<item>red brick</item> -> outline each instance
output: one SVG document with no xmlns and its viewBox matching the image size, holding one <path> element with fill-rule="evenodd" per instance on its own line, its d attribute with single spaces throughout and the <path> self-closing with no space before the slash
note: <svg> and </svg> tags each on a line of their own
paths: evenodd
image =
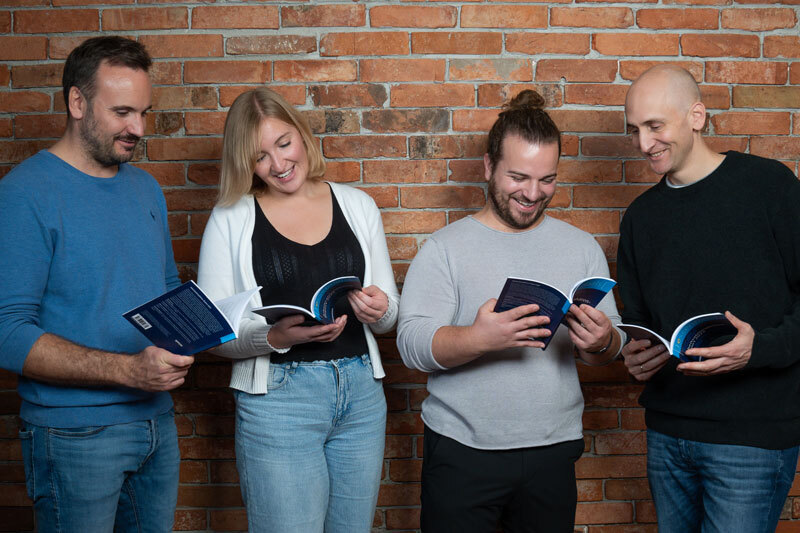
<svg viewBox="0 0 800 533">
<path fill-rule="evenodd" d="M 199 260 L 200 239 L 173 239 L 172 243 L 174 258 L 177 263 L 195 263 Z"/>
<path fill-rule="evenodd" d="M 583 27 L 606 28 L 626 28 L 632 26 L 634 22 L 633 12 L 630 8 L 624 7 L 581 7 L 577 8 L 569 7 L 554 7 L 550 9 L 550 26 Z"/>
<path fill-rule="evenodd" d="M 0 65 L 0 87 L 8 87 L 11 79 L 11 71 L 9 65 Z"/>
<path fill-rule="evenodd" d="M 383 85 L 375 84 L 348 84 L 344 85 L 313 85 L 308 88 L 315 106 L 331 106 L 343 108 L 352 107 L 383 107 L 388 97 L 386 89 Z"/>
<path fill-rule="evenodd" d="M 392 55 L 407 55 L 409 51 L 409 37 L 407 32 L 384 32 L 354 33 L 330 33 L 323 36 L 320 40 L 320 56 L 371 55 L 387 56 Z"/>
<path fill-rule="evenodd" d="M 173 112 L 155 112 L 149 113 L 146 117 L 146 122 L 145 135 L 171 135 L 179 131 L 183 126 L 183 113 L 175 111 Z"/>
<path fill-rule="evenodd" d="M 368 59 L 359 61 L 360 67 L 360 80 L 367 82 L 384 82 L 389 81 L 393 82 L 406 81 L 443 81 L 445 73 L 445 60 L 441 59 Z"/>
<path fill-rule="evenodd" d="M 280 94 L 290 103 L 297 106 L 305 104 L 306 100 L 306 91 L 304 85 L 280 85 L 270 84 L 269 88 Z M 223 107 L 227 107 L 231 105 L 237 96 L 248 90 L 256 89 L 259 86 L 219 86 L 219 104 Z"/>
<path fill-rule="evenodd" d="M 147 139 L 147 149 L 148 159 L 153 160 L 174 160 L 178 161 L 187 159 L 194 160 L 200 160 L 219 159 L 221 155 L 222 139 L 216 138 L 175 138 L 171 139 Z"/>
<path fill-rule="evenodd" d="M 637 431 L 635 432 L 619 432 L 599 434 L 595 436 L 595 453 L 603 455 L 622 455 L 645 454 L 647 450 L 646 443 L 646 434 L 642 432 Z"/>
<path fill-rule="evenodd" d="M 416 186 L 404 187 L 401 191 L 401 205 L 405 208 L 439 208 L 456 207 L 460 208 L 469 207 L 479 208 L 485 204 L 485 196 L 483 188 L 471 186 L 434 186 Z"/>
<path fill-rule="evenodd" d="M 47 56 L 47 45 L 48 41 L 46 37 L 29 36 L 0 36 L 0 60 L 4 61 L 23 60 L 44 60 Z"/>
<path fill-rule="evenodd" d="M 714 34 L 686 34 L 681 36 L 681 47 L 684 55 L 704 57 L 725 57 L 729 56 L 742 57 L 758 57 L 760 53 L 760 42 L 758 37 L 750 35 Z"/>
<path fill-rule="evenodd" d="M 0 92 L 0 112 L 4 113 L 13 112 L 25 112 L 48 111 L 50 108 L 50 95 L 45 93 L 33 91 L 17 91 L 15 92 Z"/>
<path fill-rule="evenodd" d="M 576 512 L 575 525 L 586 524 L 598 524 L 621 523 L 631 522 L 633 518 L 633 506 L 629 503 L 615 502 L 611 503 L 605 502 L 600 502 L 596 503 L 578 503 Z"/>
<path fill-rule="evenodd" d="M 393 136 L 363 135 L 359 136 L 349 136 L 325 137 L 322 144 L 324 156 L 331 158 L 403 157 L 407 154 L 405 137 Z"/>
<path fill-rule="evenodd" d="M 449 107 L 470 106 L 474 105 L 474 90 L 471 85 L 463 84 L 415 84 L 411 85 L 392 85 L 390 105 L 394 107 Z"/>
<path fill-rule="evenodd" d="M 269 55 L 292 54 L 305 54 L 316 50 L 316 39 L 310 36 L 296 35 L 254 35 L 256 36 L 238 37 L 234 36 L 227 39 L 226 48 L 226 52 L 231 55 L 262 54 Z"/>
<path fill-rule="evenodd" d="M 764 37 L 764 45 L 763 49 L 764 57 L 782 57 L 791 59 L 800 57 L 800 37 L 788 35 L 768 35 Z"/>
<path fill-rule="evenodd" d="M 158 61 L 153 63 L 149 73 L 152 81 L 154 85 L 178 85 L 182 83 L 181 74 L 181 63 L 173 61 Z"/>
<path fill-rule="evenodd" d="M 558 173 L 558 182 L 581 183 L 590 183 L 617 182 L 621 181 L 621 171 L 622 165 L 620 161 L 602 160 L 585 160 L 563 159 L 559 162 Z"/>
<path fill-rule="evenodd" d="M 605 495 L 607 499 L 614 500 L 639 500 L 650 499 L 651 497 L 647 479 L 637 478 L 631 479 L 610 479 L 605 482 Z"/>
<path fill-rule="evenodd" d="M 793 114 L 793 129 L 792 133 L 796 135 L 800 134 L 800 112 L 796 112 L 794 113 Z"/>
<path fill-rule="evenodd" d="M 181 461 L 180 466 L 180 483 L 208 483 L 208 466 L 206 462 L 196 461 Z"/>
<path fill-rule="evenodd" d="M 0 33 L 6 34 L 11 32 L 11 11 L 4 11 L 0 13 Z"/>
<path fill-rule="evenodd" d="M 410 506 L 419 504 L 420 500 L 421 486 L 419 483 L 402 483 L 400 484 L 381 484 L 377 504 L 379 506 Z"/>
<path fill-rule="evenodd" d="M 800 87 L 782 86 L 733 86 L 733 103 L 734 107 L 758 108 L 796 108 L 800 102 Z"/>
<path fill-rule="evenodd" d="M 553 198 L 550 204 L 550 208 L 565 208 L 570 206 L 572 202 L 571 195 L 572 187 L 567 185 L 559 185 Z"/>
<path fill-rule="evenodd" d="M 10 138 L 13 134 L 14 128 L 13 120 L 10 118 L 2 118 L 0 121 L 0 137 L 6 138 Z"/>
<path fill-rule="evenodd" d="M 62 114 L 30 115 L 16 115 L 13 120 L 14 124 L 14 134 L 17 139 L 58 138 L 63 134 L 66 126 L 66 116 Z"/>
<path fill-rule="evenodd" d="M 645 501 L 635 501 L 635 510 L 637 518 L 637 522 L 642 523 L 654 523 L 657 521 L 655 509 L 654 505 L 652 501 L 647 500 Z"/>
<path fill-rule="evenodd" d="M 215 461 L 210 464 L 210 478 L 212 483 L 238 483 L 239 479 L 235 461 Z"/>
<path fill-rule="evenodd" d="M 417 239 L 412 237 L 401 237 L 387 236 L 386 239 L 390 257 L 393 260 L 412 260 L 418 251 L 418 246 Z"/>
<path fill-rule="evenodd" d="M 597 410 L 593 411 L 584 411 L 583 416 L 583 422 L 584 430 L 595 431 L 606 429 L 615 429 L 619 427 L 618 416 L 617 412 L 612 410 Z"/>
<path fill-rule="evenodd" d="M 281 26 L 286 27 L 329 27 L 338 26 L 351 27 L 364 26 L 366 21 L 366 8 L 361 5 L 334 4 L 336 5 L 316 5 L 281 7 Z"/>
<path fill-rule="evenodd" d="M 175 515 L 174 530 L 179 531 L 206 530 L 206 510 L 195 510 L 177 509 Z"/>
<path fill-rule="evenodd" d="M 624 113 L 620 111 L 588 110 L 572 110 L 557 109 L 549 111 L 550 116 L 562 132 L 625 132 L 625 122 Z"/>
<path fill-rule="evenodd" d="M 586 55 L 590 50 L 590 34 L 564 33 L 533 33 L 526 32 L 506 34 L 506 51 L 530 54 L 565 54 Z"/>
<path fill-rule="evenodd" d="M 701 101 L 703 102 L 707 109 L 727 109 L 731 106 L 730 95 L 728 86 L 722 85 L 700 85 L 701 97 Z"/>
<path fill-rule="evenodd" d="M 644 430 L 646 427 L 644 417 L 644 408 L 637 408 L 633 409 L 621 409 L 621 429 L 629 429 Z"/>
<path fill-rule="evenodd" d="M 666 9 L 640 9 L 637 13 L 636 19 L 637 25 L 641 28 L 664 29 L 668 28 L 705 29 L 717 29 L 719 26 L 719 17 L 717 9 L 699 9 L 670 8 Z"/>
<path fill-rule="evenodd" d="M 561 87 L 557 84 L 483 84 L 478 87 L 478 107 L 500 107 L 511 100 L 522 91 L 527 89 L 534 90 L 540 94 L 545 100 L 545 107 L 549 108 L 561 106 L 562 100 Z"/>
<path fill-rule="evenodd" d="M 502 47 L 502 34 L 495 32 L 417 32 L 411 34 L 412 44 L 412 54 L 471 54 L 484 55 L 501 53 Z"/>
<path fill-rule="evenodd" d="M 786 83 L 788 75 L 787 70 L 788 64 L 784 62 L 768 62 L 764 61 L 754 62 L 720 61 L 708 61 L 706 65 L 705 81 L 713 83 L 742 84 L 773 84 L 782 85 Z"/>
<path fill-rule="evenodd" d="M 212 510 L 210 513 L 210 523 L 211 531 L 247 531 L 248 527 L 246 512 L 244 509 L 230 509 L 228 510 Z"/>
<path fill-rule="evenodd" d="M 796 62 L 791 64 L 790 73 L 790 83 L 796 85 L 800 84 L 800 62 Z"/>
<path fill-rule="evenodd" d="M 729 112 L 712 116 L 711 120 L 715 133 L 722 135 L 731 134 L 761 135 L 790 134 L 791 117 L 789 113 L 743 112 Z"/>
<path fill-rule="evenodd" d="M 134 165 L 151 174 L 162 186 L 170 186 L 185 185 L 184 166 L 183 162 L 177 163 L 157 163 L 139 162 Z"/>
<path fill-rule="evenodd" d="M 723 28 L 753 31 L 768 31 L 778 29 L 795 27 L 797 23 L 797 16 L 794 10 L 790 8 L 757 8 L 743 9 L 738 7 L 734 9 L 723 9 L 721 15 L 721 23 Z"/>
<path fill-rule="evenodd" d="M 325 109 L 310 109 L 304 112 L 304 113 L 314 134 L 330 133 L 356 133 L 360 132 L 359 118 L 357 113 L 351 110 Z"/>
<path fill-rule="evenodd" d="M 184 65 L 184 82 L 189 83 L 263 83 L 270 80 L 271 63 L 267 61 L 238 61 L 229 59 L 222 61 L 218 60 L 210 61 L 186 61 Z"/>
<path fill-rule="evenodd" d="M 274 62 L 274 80 L 279 81 L 356 81 L 357 67 L 355 61 L 333 60 L 286 60 Z"/>
<path fill-rule="evenodd" d="M 732 150 L 744 152 L 747 148 L 747 137 L 743 137 L 723 136 L 719 137 L 711 136 L 705 136 L 704 139 L 709 148 L 719 153 Z"/>
<path fill-rule="evenodd" d="M 792 160 L 796 160 L 800 151 L 800 138 L 794 137 L 773 137 L 753 137 L 750 141 L 750 152 L 754 154 L 772 158 Z"/>
<path fill-rule="evenodd" d="M 200 86 L 198 87 L 155 87 L 153 90 L 153 109 L 157 110 L 164 109 L 217 109 L 217 94 L 213 87 L 209 86 Z"/>
<path fill-rule="evenodd" d="M 530 60 L 524 59 L 500 59 L 481 58 L 477 59 L 450 59 L 449 77 L 451 81 L 464 80 L 493 80 L 526 81 L 532 81 L 532 69 Z"/>
<path fill-rule="evenodd" d="M 540 81 L 560 81 L 563 77 L 568 82 L 613 82 L 617 72 L 617 60 L 553 59 L 542 59 L 537 62 L 535 80 Z"/>
<path fill-rule="evenodd" d="M 191 235 L 202 236 L 204 230 L 210 215 L 209 213 L 194 213 L 190 215 L 190 221 Z"/>
<path fill-rule="evenodd" d="M 388 530 L 397 529 L 418 529 L 420 522 L 420 508 L 400 508 L 396 509 L 386 509 L 386 525 Z"/>
<path fill-rule="evenodd" d="M 613 136 L 601 136 L 583 137 L 581 140 L 581 154 L 585 156 L 594 157 L 619 157 L 624 158 L 641 157 L 641 152 L 633 146 L 631 141 L 630 136 L 623 136 L 615 135 Z"/>
<path fill-rule="evenodd" d="M 62 79 L 63 64 L 59 63 L 48 63 L 48 64 L 12 66 L 11 75 L 12 87 L 17 88 L 48 87 L 61 87 Z"/>
<path fill-rule="evenodd" d="M 192 27 L 200 29 L 217 28 L 234 28 L 275 29 L 279 28 L 279 12 L 277 6 L 256 6 L 227 5 L 223 6 L 197 6 L 192 9 Z"/>
<path fill-rule="evenodd" d="M 199 57 L 223 57 L 223 40 L 221 35 L 209 34 L 195 34 L 193 35 L 147 35 L 140 37 L 139 41 L 146 46 L 149 52 L 154 58 L 163 57 L 188 58 Z"/>
<path fill-rule="evenodd" d="M 637 160 L 633 161 L 624 161 L 625 177 L 625 181 L 629 183 L 654 183 L 660 180 L 661 176 L 653 172 L 648 162 L 644 160 Z"/>
<path fill-rule="evenodd" d="M 442 132 L 447 131 L 449 124 L 449 114 L 446 109 L 429 108 L 431 109 L 412 109 L 408 110 L 382 109 L 371 111 L 363 111 L 362 125 L 365 130 L 378 133 L 413 132 Z"/>
<path fill-rule="evenodd" d="M 486 150 L 486 135 L 428 135 L 426 136 L 414 136 L 409 139 L 410 157 L 414 159 L 438 159 L 469 158 L 482 157 Z"/>
<path fill-rule="evenodd" d="M 408 459 L 406 460 L 393 460 L 389 461 L 389 478 L 393 481 L 399 482 L 416 481 L 420 481 L 421 475 L 422 461 L 418 459 Z"/>
<path fill-rule="evenodd" d="M 95 9 L 52 9 L 50 10 L 18 10 L 14 12 L 14 33 L 43 33 L 84 32 L 99 31 L 99 11 Z"/>
<path fill-rule="evenodd" d="M 646 456 L 612 456 L 596 457 L 584 456 L 576 463 L 576 476 L 580 479 L 606 479 L 640 477 L 646 476 Z"/>
<path fill-rule="evenodd" d="M 466 28 L 547 28 L 548 11 L 546 6 L 497 5 L 464 5 L 461 9 L 460 27 Z"/>
<path fill-rule="evenodd" d="M 187 173 L 187 178 L 194 183 L 201 185 L 218 185 L 220 168 L 218 163 L 201 163 L 199 164 L 190 164 Z"/>
<path fill-rule="evenodd" d="M 185 112 L 185 129 L 187 135 L 223 134 L 225 118 L 227 114 L 223 112 Z"/>
<path fill-rule="evenodd" d="M 188 28 L 188 10 L 184 7 L 147 7 L 145 8 L 105 9 L 102 13 L 103 31 L 167 29 Z"/>
<path fill-rule="evenodd" d="M 680 53 L 679 34 L 632 34 L 610 33 L 593 34 L 593 49 L 604 55 L 627 56 L 675 56 Z"/>
<path fill-rule="evenodd" d="M 411 457 L 412 451 L 412 439 L 407 436 L 387 435 L 385 441 L 384 458 L 388 459 L 399 458 L 406 458 Z"/>
<path fill-rule="evenodd" d="M 182 507 L 231 507 L 242 506 L 243 504 L 239 487 L 219 485 L 201 486 L 185 486 L 179 486 L 177 506 Z"/>
<path fill-rule="evenodd" d="M 386 431 L 387 435 L 398 434 L 406 435 L 411 434 L 421 434 L 423 431 L 423 424 L 421 419 L 419 413 L 388 413 L 387 418 Z"/>
<path fill-rule="evenodd" d="M 620 75 L 623 79 L 631 81 L 635 80 L 646 70 L 656 65 L 665 64 L 665 61 L 631 60 L 622 60 L 619 66 Z M 703 82 L 703 63 L 694 61 L 669 61 L 667 64 L 680 67 L 690 72 L 698 83 Z"/>
<path fill-rule="evenodd" d="M 452 6 L 398 6 L 384 5 L 372 7 L 370 11 L 370 26 L 375 27 L 402 27 L 447 28 L 456 26 L 458 13 L 456 7 Z"/>
<path fill-rule="evenodd" d="M 0 507 L 0 526 L 3 530 L 10 531 L 32 531 L 34 526 L 33 510 L 30 503 L 26 503 L 25 508 L 13 507 Z"/>
<path fill-rule="evenodd" d="M 619 229 L 619 213 L 611 211 L 589 210 L 577 210 L 573 209 L 564 211 L 555 209 L 551 209 L 548 213 L 555 218 L 562 220 L 589 233 L 598 234 L 603 234 L 618 233 Z M 592 381 L 586 378 L 585 372 L 593 372 L 614 373 L 607 367 L 603 367 L 603 371 L 597 370 L 592 370 L 596 367 L 582 367 L 581 378 L 582 382 Z M 595 380 L 597 381 L 609 381 L 603 377 Z M 615 373 L 619 374 L 619 370 Z"/>
<path fill-rule="evenodd" d="M 431 233 L 445 226 L 446 222 L 446 216 L 444 212 L 422 211 L 405 210 L 401 211 L 382 212 L 382 218 L 385 232 L 388 234 L 422 234 Z"/>
<path fill-rule="evenodd" d="M 589 384 L 584 386 L 584 391 L 585 405 L 588 407 L 606 407 L 610 408 L 623 407 L 638 407 L 638 398 L 643 386 L 638 384 L 626 385 L 601 385 Z M 633 186 L 598 186 L 593 188 L 600 189 L 617 189 L 626 188 L 632 190 L 634 194 L 629 195 L 633 197 L 650 187 Z M 581 188 L 575 186 L 573 190 Z M 575 204 L 579 203 L 574 200 Z"/>
<path fill-rule="evenodd" d="M 455 131 L 478 131 L 487 133 L 495 121 L 501 109 L 460 109 L 452 111 L 453 119 L 453 124 L 452 129 Z"/>
<path fill-rule="evenodd" d="M 399 197 L 398 188 L 395 186 L 374 186 L 370 187 L 358 187 L 371 196 L 379 208 L 395 208 L 399 206 Z"/>
<path fill-rule="evenodd" d="M 625 85 L 599 84 L 571 84 L 565 86 L 565 102 L 575 104 L 597 105 L 608 106 L 623 106 L 625 102 L 625 98 L 629 87 Z"/>
</svg>

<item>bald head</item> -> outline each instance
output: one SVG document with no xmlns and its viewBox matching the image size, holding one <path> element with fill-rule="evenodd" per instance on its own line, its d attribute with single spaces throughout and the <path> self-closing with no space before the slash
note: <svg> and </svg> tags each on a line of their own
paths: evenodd
<svg viewBox="0 0 800 533">
<path fill-rule="evenodd" d="M 673 65 L 663 64 L 652 67 L 646 71 L 631 85 L 626 98 L 626 104 L 640 93 L 655 94 L 660 95 L 663 102 L 677 110 L 683 112 L 687 111 L 692 105 L 701 100 L 700 90 L 694 78 L 686 69 Z"/>
</svg>

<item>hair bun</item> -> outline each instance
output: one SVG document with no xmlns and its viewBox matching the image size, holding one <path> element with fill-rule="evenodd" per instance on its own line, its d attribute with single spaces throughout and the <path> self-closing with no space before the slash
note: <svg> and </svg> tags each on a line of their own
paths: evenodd
<svg viewBox="0 0 800 533">
<path fill-rule="evenodd" d="M 543 109 L 545 105 L 545 99 L 537 92 L 530 89 L 526 89 L 521 92 L 510 101 L 505 107 L 510 110 L 515 109 Z"/>
</svg>

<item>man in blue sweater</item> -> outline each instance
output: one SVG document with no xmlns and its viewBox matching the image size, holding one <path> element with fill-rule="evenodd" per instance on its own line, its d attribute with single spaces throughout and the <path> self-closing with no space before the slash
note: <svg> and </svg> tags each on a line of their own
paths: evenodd
<svg viewBox="0 0 800 533">
<path fill-rule="evenodd" d="M 688 71 L 667 64 L 649 69 L 630 87 L 626 102 L 627 119 L 635 144 L 662 179 L 633 202 L 622 219 L 617 267 L 624 322 L 644 325 L 667 338 L 683 320 L 699 314 L 724 311 L 739 333 L 724 345 L 686 350 L 688 355 L 702 357 L 703 361 L 683 362 L 645 340 L 629 342 L 622 351 L 632 376 L 647 383 L 639 401 L 645 408 L 648 451 L 648 476 L 657 512 L 659 533 L 716 532 L 773 533 L 795 475 L 800 437 L 800 182 L 786 166 L 777 161 L 732 151 L 722 154 L 714 152 L 701 138 L 707 115 L 696 83 Z"/>
<path fill-rule="evenodd" d="M 117 37 L 99 37 L 88 40 L 71 52 L 64 67 L 63 87 L 68 117 L 66 132 L 49 150 L 44 150 L 22 162 L 0 181 L 0 362 L 0 366 L 19 375 L 18 392 L 21 397 L 21 437 L 28 493 L 34 503 L 39 531 L 171 531 L 177 495 L 179 456 L 171 398 L 167 391 L 181 385 L 194 358 L 176 355 L 153 346 L 122 318 L 122 313 L 178 284 L 167 221 L 166 205 L 159 186 L 150 175 L 128 164 L 145 129 L 145 114 L 151 107 L 150 58 L 140 43 Z"/>
</svg>

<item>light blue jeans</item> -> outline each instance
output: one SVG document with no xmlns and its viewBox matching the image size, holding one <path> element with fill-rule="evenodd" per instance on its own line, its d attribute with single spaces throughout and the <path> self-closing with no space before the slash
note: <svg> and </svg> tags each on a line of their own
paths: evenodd
<svg viewBox="0 0 800 533">
<path fill-rule="evenodd" d="M 171 410 L 154 419 L 122 424 L 64 429 L 38 426 L 24 422 L 20 432 L 28 496 L 33 499 L 38 533 L 63 532 L 172 532 L 177 495 L 180 458 L 173 412 Z"/>
<path fill-rule="evenodd" d="M 265 395 L 254 395 L 236 390 L 236 455 L 242 493 L 246 505 L 249 531 L 275 533 L 357 533 L 370 531 L 374 515 L 382 466 L 385 438 L 386 404 L 381 381 L 374 378 L 369 356 L 365 355 L 325 362 L 271 364 L 269 376 L 269 392 Z"/>
<path fill-rule="evenodd" d="M 798 459 L 798 446 L 780 451 L 747 446 L 710 444 L 670 437 L 652 430 L 647 430 L 648 453 L 647 464 L 649 481 L 657 512 L 659 533 L 773 533 L 794 477 Z"/>
</svg>

